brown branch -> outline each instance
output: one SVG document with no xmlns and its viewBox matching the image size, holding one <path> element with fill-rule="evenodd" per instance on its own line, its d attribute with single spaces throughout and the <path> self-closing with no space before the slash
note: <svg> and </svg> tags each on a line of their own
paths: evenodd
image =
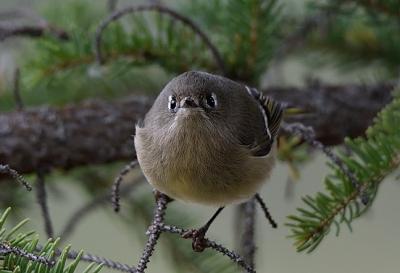
<svg viewBox="0 0 400 273">
<path fill-rule="evenodd" d="M 42 215 L 44 224 L 44 229 L 48 238 L 54 238 L 54 233 L 53 226 L 49 210 L 47 196 L 45 177 L 45 172 L 41 170 L 37 170 L 36 192 L 36 198 L 41 210 Z"/>
<path fill-rule="evenodd" d="M 68 40 L 69 38 L 68 34 L 63 30 L 47 24 L 27 25 L 10 25 L 0 25 L 0 41 L 3 41 L 10 37 L 21 36 L 36 38 L 49 34 L 61 40 Z"/>
<path fill-rule="evenodd" d="M 170 201 L 169 197 L 165 196 L 165 195 L 155 191 L 156 201 L 156 205 L 153 218 L 152 223 L 149 228 L 147 233 L 148 235 L 148 239 L 144 249 L 141 257 L 136 267 L 136 273 L 144 273 L 150 260 L 150 258 L 153 254 L 157 243 L 162 232 L 162 225 L 164 221 L 165 213 L 166 213 L 167 205 Z"/>
<path fill-rule="evenodd" d="M 256 250 L 255 239 L 255 229 L 256 215 L 255 202 L 254 198 L 245 203 L 241 204 L 243 211 L 243 232 L 241 240 L 241 249 L 244 260 L 252 267 L 254 268 L 255 264 L 255 254 Z"/>
<path fill-rule="evenodd" d="M 34 172 L 39 166 L 46 169 L 59 168 L 67 170 L 74 167 L 91 164 L 99 164 L 123 160 L 131 160 L 135 158 L 133 140 L 131 136 L 134 132 L 134 125 L 148 111 L 153 99 L 142 97 L 131 97 L 122 101 L 108 102 L 91 100 L 79 104 L 56 108 L 43 107 L 0 114 L 0 163 L 6 164 L 21 173 L 27 173 Z M 389 84 L 378 84 L 370 86 L 356 85 L 335 86 L 323 85 L 316 85 L 304 88 L 286 88 L 272 87 L 263 91 L 268 95 L 289 106 L 293 106 L 303 109 L 307 113 L 286 118 L 286 122 L 299 122 L 314 128 L 318 140 L 327 145 L 334 145 L 342 143 L 345 136 L 355 137 L 363 134 L 365 130 L 379 110 L 392 99 L 391 92 L 393 85 Z"/>
</svg>

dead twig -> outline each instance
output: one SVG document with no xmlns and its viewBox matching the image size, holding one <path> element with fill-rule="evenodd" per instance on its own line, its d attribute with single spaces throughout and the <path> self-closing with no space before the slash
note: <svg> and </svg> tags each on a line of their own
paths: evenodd
<svg viewBox="0 0 400 273">
<path fill-rule="evenodd" d="M 112 191 L 112 199 L 111 199 L 113 206 L 115 212 L 119 212 L 120 208 L 120 186 L 122 182 L 125 175 L 126 175 L 139 164 L 137 160 L 133 160 L 125 166 L 124 167 L 116 178 L 113 184 Z"/>
<path fill-rule="evenodd" d="M 39 170 L 37 173 L 36 192 L 36 198 L 41 210 L 42 215 L 44 222 L 45 231 L 48 238 L 53 238 L 54 234 L 52 222 L 50 215 L 49 210 L 47 203 L 47 197 L 45 181 L 45 176 L 44 172 Z"/>
<path fill-rule="evenodd" d="M 274 219 L 272 217 L 264 201 L 261 196 L 257 193 L 255 196 L 257 202 L 258 202 L 262 209 L 266 217 L 269 221 L 271 225 L 273 228 L 277 228 L 278 226 Z"/>
<path fill-rule="evenodd" d="M 31 185 L 15 170 L 11 168 L 7 165 L 4 165 L 0 164 L 0 173 L 6 174 L 11 176 L 14 179 L 19 182 L 29 191 L 33 190 L 32 189 Z"/>
</svg>

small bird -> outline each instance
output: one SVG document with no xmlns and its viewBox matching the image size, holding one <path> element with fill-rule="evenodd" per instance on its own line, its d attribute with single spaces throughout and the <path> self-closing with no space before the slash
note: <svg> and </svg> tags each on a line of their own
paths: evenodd
<svg viewBox="0 0 400 273">
<path fill-rule="evenodd" d="M 158 191 L 174 199 L 220 207 L 207 224 L 190 236 L 194 238 L 205 234 L 209 226 L 224 206 L 245 201 L 253 197 L 268 178 L 274 165 L 276 145 L 274 141 L 278 132 L 282 116 L 282 109 L 279 104 L 261 95 L 258 91 L 224 77 L 197 71 L 188 71 L 174 78 L 163 89 L 142 122 L 136 124 L 135 147 L 139 164 L 148 182 Z"/>
</svg>

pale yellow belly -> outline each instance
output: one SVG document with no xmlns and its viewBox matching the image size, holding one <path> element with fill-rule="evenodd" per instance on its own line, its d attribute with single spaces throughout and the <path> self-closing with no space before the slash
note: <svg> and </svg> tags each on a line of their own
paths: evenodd
<svg viewBox="0 0 400 273">
<path fill-rule="evenodd" d="M 209 167 L 210 171 L 201 175 L 202 169 L 196 170 L 182 169 L 178 171 L 163 170 L 161 174 L 147 177 L 150 183 L 158 190 L 166 194 L 172 198 L 188 202 L 193 202 L 207 205 L 220 206 L 244 201 L 254 196 L 268 178 L 273 164 L 273 157 L 253 157 L 243 162 L 243 168 L 234 170 L 230 169 L 212 170 L 213 168 Z M 163 176 L 165 179 L 158 179 Z"/>
</svg>

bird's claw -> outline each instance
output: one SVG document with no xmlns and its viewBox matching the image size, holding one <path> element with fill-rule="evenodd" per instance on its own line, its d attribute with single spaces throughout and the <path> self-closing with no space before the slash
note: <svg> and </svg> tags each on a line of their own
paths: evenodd
<svg viewBox="0 0 400 273">
<path fill-rule="evenodd" d="M 202 252 L 208 247 L 207 242 L 207 241 L 205 238 L 205 233 L 206 233 L 204 229 L 200 228 L 201 229 L 193 229 L 186 232 L 181 236 L 186 239 L 192 238 L 192 249 L 196 252 Z"/>
</svg>

